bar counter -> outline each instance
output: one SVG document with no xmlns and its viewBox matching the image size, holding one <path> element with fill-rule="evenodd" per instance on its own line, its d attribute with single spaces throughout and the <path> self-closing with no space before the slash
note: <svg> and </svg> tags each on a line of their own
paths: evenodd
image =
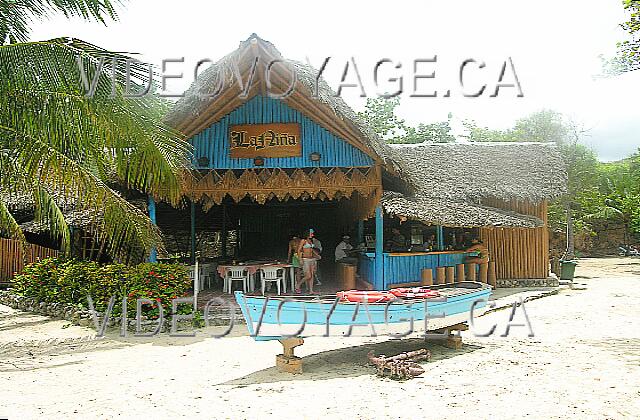
<svg viewBox="0 0 640 420">
<path fill-rule="evenodd" d="M 455 266 L 464 262 L 465 257 L 478 254 L 474 252 L 458 251 L 436 251 L 432 252 L 387 252 L 383 253 L 383 258 L 384 280 L 383 284 L 376 284 L 374 277 L 375 254 L 370 252 L 364 253 L 361 255 L 359 263 L 359 272 L 360 276 L 372 284 L 378 290 L 386 290 L 389 285 L 401 283 L 418 282 L 421 280 L 421 271 L 425 268 L 432 268 L 434 271 L 436 267 L 447 266 Z"/>
</svg>

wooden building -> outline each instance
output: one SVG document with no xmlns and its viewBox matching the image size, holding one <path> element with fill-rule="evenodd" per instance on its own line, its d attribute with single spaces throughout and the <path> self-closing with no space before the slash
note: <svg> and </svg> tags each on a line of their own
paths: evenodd
<svg viewBox="0 0 640 420">
<path fill-rule="evenodd" d="M 289 236 L 313 227 L 324 244 L 323 271 L 330 277 L 334 248 L 345 233 L 371 248 L 362 254 L 359 269 L 361 278 L 380 290 L 393 284 L 419 281 L 422 269 L 459 265 L 468 254 L 447 244 L 447 235 L 470 234 L 484 239 L 488 246 L 499 278 L 547 278 L 548 271 L 547 201 L 565 192 L 566 176 L 560 156 L 554 146 L 539 144 L 424 144 L 412 146 L 390 146 L 380 139 L 332 89 L 309 66 L 283 57 L 273 45 L 253 34 L 236 49 L 203 72 L 167 116 L 167 122 L 185 134 L 194 148 L 192 176 L 185 194 L 186 208 L 175 208 L 148 197 L 148 213 L 164 233 L 166 249 L 174 256 L 216 260 L 251 258 L 286 259 Z M 411 245 L 404 251 L 385 250 L 385 228 L 395 227 L 410 234 Z M 433 230 L 438 245 L 428 250 L 415 248 Z M 159 257 L 152 252 L 151 261 Z"/>
<path fill-rule="evenodd" d="M 236 233 L 237 256 L 284 256 L 289 233 L 313 227 L 326 242 L 325 248 L 331 251 L 343 233 L 354 233 L 360 243 L 368 232 L 376 237 L 373 248 L 361 258 L 360 275 L 378 289 L 392 284 L 419 280 L 421 268 L 460 264 L 465 253 L 445 250 L 443 235 L 448 228 L 473 228 L 478 236 L 485 240 L 496 262 L 497 275 L 501 278 L 546 278 L 548 273 L 548 240 L 546 226 L 546 201 L 565 193 L 566 177 L 561 158 L 553 146 L 540 144 L 438 144 L 414 146 L 388 146 L 321 80 L 316 80 L 316 71 L 301 63 L 286 59 L 270 43 L 253 34 L 233 52 L 206 70 L 176 105 L 168 121 L 187 135 L 194 148 L 194 180 L 189 193 L 191 199 L 192 253 L 196 251 L 195 237 L 202 220 L 207 224 L 205 212 L 219 215 L 208 221 L 220 228 L 223 258 L 229 253 L 227 233 L 232 230 Z M 393 218 L 434 226 L 441 248 L 438 253 L 418 252 L 384 253 L 384 222 L 392 223 Z"/>
<path fill-rule="evenodd" d="M 388 214 L 419 221 L 423 223 L 449 227 L 476 228 L 478 237 L 486 244 L 495 263 L 497 279 L 545 279 L 549 272 L 547 213 L 548 200 L 558 197 L 566 192 L 566 174 L 563 161 L 555 145 L 540 143 L 434 143 L 414 145 L 392 145 L 394 161 L 401 167 L 401 172 L 409 178 L 412 190 L 404 195 L 396 193 L 385 194 L 381 204 Z"/>
</svg>

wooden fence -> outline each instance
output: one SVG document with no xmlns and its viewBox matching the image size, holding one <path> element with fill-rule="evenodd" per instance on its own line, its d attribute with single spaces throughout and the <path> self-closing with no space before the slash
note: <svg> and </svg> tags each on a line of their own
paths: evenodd
<svg viewBox="0 0 640 420">
<path fill-rule="evenodd" d="M 28 244 L 26 251 L 26 259 L 24 254 L 25 250 L 20 242 L 15 240 L 0 238 L 0 282 L 7 282 L 13 277 L 15 273 L 20 273 L 24 267 L 25 263 L 30 263 L 45 258 L 58 256 L 58 251 L 53 249 L 43 247 L 38 245 Z"/>
</svg>

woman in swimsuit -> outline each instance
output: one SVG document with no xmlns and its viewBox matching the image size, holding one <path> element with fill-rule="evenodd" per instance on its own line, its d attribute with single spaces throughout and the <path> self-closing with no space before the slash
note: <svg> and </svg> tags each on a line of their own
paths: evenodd
<svg viewBox="0 0 640 420">
<path fill-rule="evenodd" d="M 299 257 L 302 262 L 302 266 L 304 275 L 300 282 L 296 281 L 296 286 L 295 293 L 301 293 L 300 287 L 303 283 L 307 283 L 307 288 L 309 293 L 313 294 L 313 280 L 317 265 L 317 260 L 314 255 L 313 249 L 314 251 L 313 236 L 314 236 L 313 229 L 310 229 L 304 239 L 300 241 L 297 252 Z"/>
<path fill-rule="evenodd" d="M 296 284 L 299 277 L 301 277 L 300 273 L 302 268 L 300 260 L 298 256 L 298 247 L 301 240 L 298 233 L 291 233 L 291 239 L 288 245 L 288 259 L 289 263 L 293 265 L 294 271 L 294 284 Z"/>
</svg>

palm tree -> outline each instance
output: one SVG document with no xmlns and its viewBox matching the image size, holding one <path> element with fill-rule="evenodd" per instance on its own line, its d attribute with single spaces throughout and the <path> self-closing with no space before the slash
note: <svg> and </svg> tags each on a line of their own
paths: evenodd
<svg viewBox="0 0 640 420">
<path fill-rule="evenodd" d="M 0 0 L 0 192 L 0 233 L 23 240 L 24 236 L 4 199 L 26 193 L 33 200 L 36 220 L 47 224 L 52 235 L 60 239 L 63 250 L 70 250 L 70 229 L 58 204 L 69 200 L 91 215 L 97 240 L 106 245 L 105 250 L 113 256 L 125 250 L 147 251 L 163 245 L 160 232 L 146 215 L 124 199 L 110 186 L 116 184 L 126 189 L 136 190 L 175 204 L 181 199 L 181 179 L 189 162 L 191 148 L 181 135 L 162 123 L 168 104 L 151 95 L 133 99 L 125 96 L 128 79 L 133 91 L 144 91 L 143 81 L 150 70 L 140 62 L 127 62 L 129 56 L 110 52 L 76 39 L 62 38 L 39 42 L 27 42 L 29 17 L 42 17 L 54 11 L 61 11 L 67 16 L 79 16 L 104 22 L 106 18 L 117 18 L 110 0 L 13 0 Z M 86 95 L 84 80 L 95 81 L 95 92 L 90 98 Z"/>
</svg>

